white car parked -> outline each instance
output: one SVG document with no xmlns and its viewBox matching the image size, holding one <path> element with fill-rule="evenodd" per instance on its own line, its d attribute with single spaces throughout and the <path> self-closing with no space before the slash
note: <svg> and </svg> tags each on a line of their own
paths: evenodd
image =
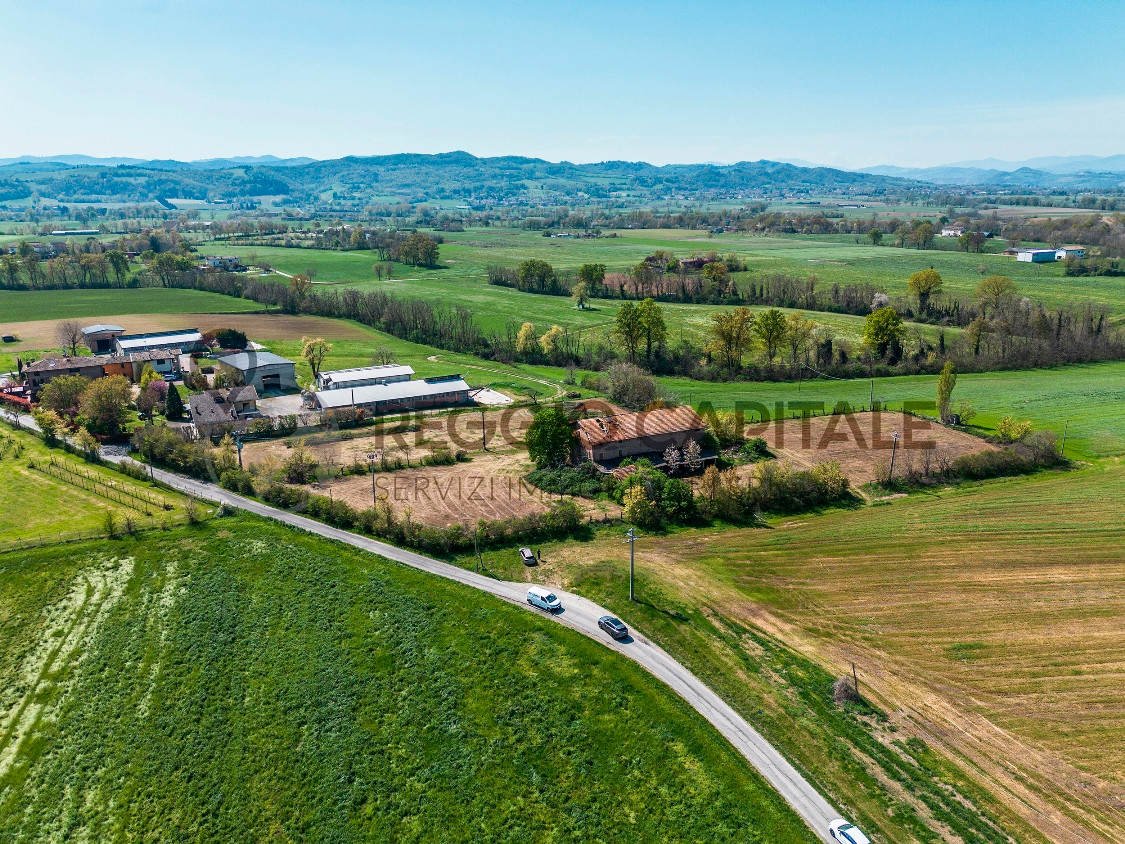
<svg viewBox="0 0 1125 844">
<path fill-rule="evenodd" d="M 548 590 L 537 586 L 533 586 L 528 590 L 527 597 L 527 602 L 531 605 L 545 610 L 551 612 L 560 611 L 562 607 L 560 599 Z"/>
<path fill-rule="evenodd" d="M 830 822 L 829 827 L 829 832 L 833 839 L 844 844 L 871 844 L 870 839 L 854 825 L 843 819 L 837 819 Z"/>
</svg>

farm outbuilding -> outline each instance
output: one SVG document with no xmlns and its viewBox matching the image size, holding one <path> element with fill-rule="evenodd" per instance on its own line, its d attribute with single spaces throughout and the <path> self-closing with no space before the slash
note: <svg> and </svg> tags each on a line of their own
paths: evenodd
<svg viewBox="0 0 1125 844">
<path fill-rule="evenodd" d="M 405 412 L 417 410 L 470 404 L 469 386 L 459 374 L 428 379 L 399 381 L 385 384 L 376 384 L 352 388 L 316 391 L 314 398 L 317 406 L 323 410 L 335 410 L 347 408 L 363 409 L 375 414 Z"/>
<path fill-rule="evenodd" d="M 646 457 L 656 465 L 664 464 L 663 454 L 670 446 L 681 450 L 690 441 L 699 441 L 707 431 L 707 423 L 690 407 L 663 408 L 635 413 L 624 413 L 611 416 L 580 419 L 576 422 L 577 455 L 580 460 L 594 462 L 604 469 L 611 469 L 628 457 Z"/>
<path fill-rule="evenodd" d="M 183 352 L 203 351 L 204 347 L 202 334 L 195 328 L 172 332 L 161 332 L 120 336 L 116 338 L 115 345 L 117 354 L 124 354 L 154 350 L 165 350 L 178 349 Z"/>
<path fill-rule="evenodd" d="M 401 382 L 410 380 L 414 374 L 413 368 L 408 365 L 387 364 L 383 365 L 328 371 L 321 371 L 317 376 L 316 382 L 318 390 L 342 389 Z"/>
<path fill-rule="evenodd" d="M 1023 262 L 1040 263 L 1053 262 L 1057 260 L 1057 251 L 1053 249 L 1025 249 L 1019 251 L 1016 256 L 1018 262 Z"/>
<path fill-rule="evenodd" d="M 125 329 L 121 326 L 109 324 L 96 324 L 82 328 L 83 340 L 93 354 L 108 354 L 114 351 L 117 338 L 125 333 Z"/>
<path fill-rule="evenodd" d="M 216 362 L 220 370 L 244 384 L 254 386 L 258 392 L 296 390 L 295 362 L 267 351 L 249 351 L 218 358 Z"/>
</svg>

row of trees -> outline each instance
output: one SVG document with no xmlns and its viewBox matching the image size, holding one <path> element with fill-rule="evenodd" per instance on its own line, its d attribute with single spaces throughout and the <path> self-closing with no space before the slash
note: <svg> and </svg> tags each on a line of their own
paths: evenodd
<svg viewBox="0 0 1125 844">
<path fill-rule="evenodd" d="M 1018 297 L 1009 281 L 985 279 L 976 303 L 966 303 L 963 312 L 974 316 L 957 338 L 940 332 L 936 343 L 906 324 L 900 308 L 877 296 L 869 305 L 869 323 L 860 346 L 836 337 L 830 326 L 818 325 L 804 314 L 786 315 L 775 308 L 755 316 L 749 309 L 716 312 L 706 342 L 698 345 L 689 337 L 670 345 L 663 307 L 654 298 L 622 305 L 610 333 L 576 332 L 554 325 L 540 335 L 532 323 L 511 323 L 499 331 L 483 332 L 468 308 L 435 305 L 425 300 L 393 297 L 381 291 L 368 292 L 309 289 L 301 293 L 274 280 L 217 273 L 188 272 L 175 277 L 174 284 L 247 298 L 291 312 L 350 319 L 410 341 L 505 362 L 524 361 L 605 370 L 622 361 L 634 361 L 654 372 L 711 380 L 738 377 L 782 379 L 798 377 L 808 365 L 834 377 L 858 377 L 940 371 L 946 360 L 953 360 L 961 372 L 1125 358 L 1125 345 L 1104 311 L 1093 306 L 1049 310 Z M 761 359 L 746 363 L 746 358 L 757 349 Z M 931 303 L 938 287 L 930 286 Z"/>
</svg>

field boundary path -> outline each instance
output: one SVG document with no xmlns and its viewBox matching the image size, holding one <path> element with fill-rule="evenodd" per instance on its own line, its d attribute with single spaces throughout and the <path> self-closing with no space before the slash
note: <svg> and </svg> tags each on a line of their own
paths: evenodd
<svg viewBox="0 0 1125 844">
<path fill-rule="evenodd" d="M 632 660 L 669 687 L 712 724 L 779 793 L 821 840 L 830 841 L 827 824 L 840 813 L 756 730 L 709 687 L 656 644 L 634 630 L 626 641 L 611 640 L 597 625 L 598 618 L 612 613 L 584 597 L 557 590 L 565 609 L 555 616 L 532 609 L 526 602 L 527 584 L 499 580 L 361 535 L 346 531 L 230 492 L 210 484 L 135 462 L 121 449 L 106 449 L 102 456 L 109 462 L 119 463 L 127 461 L 149 469 L 157 480 L 188 495 L 229 506 L 367 551 L 399 563 L 478 589 L 565 625 Z M 23 428 L 38 430 L 31 416 L 6 412 L 8 418 L 16 417 Z"/>
<path fill-rule="evenodd" d="M 555 391 L 553 398 L 559 398 L 563 396 L 566 391 L 564 387 L 554 382 L 540 377 L 508 372 L 492 368 L 466 363 L 462 363 L 460 366 L 496 374 L 508 378 L 517 378 L 547 386 Z M 437 362 L 441 356 L 441 352 L 427 356 L 427 360 L 431 362 Z"/>
</svg>

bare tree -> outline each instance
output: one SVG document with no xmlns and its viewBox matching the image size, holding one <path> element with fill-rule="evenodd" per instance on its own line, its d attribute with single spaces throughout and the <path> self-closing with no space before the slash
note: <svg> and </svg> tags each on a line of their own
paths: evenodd
<svg viewBox="0 0 1125 844">
<path fill-rule="evenodd" d="M 78 345 L 83 342 L 84 337 L 81 324 L 73 320 L 66 320 L 58 324 L 56 328 L 56 337 L 60 346 L 72 357 L 77 354 Z"/>
</svg>

